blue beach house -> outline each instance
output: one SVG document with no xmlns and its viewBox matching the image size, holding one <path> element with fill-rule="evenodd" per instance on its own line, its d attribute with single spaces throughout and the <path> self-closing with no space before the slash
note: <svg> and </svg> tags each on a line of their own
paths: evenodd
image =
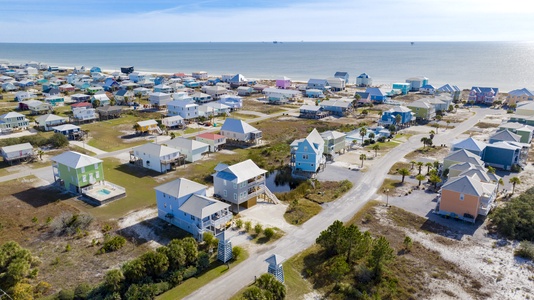
<svg viewBox="0 0 534 300">
<path fill-rule="evenodd" d="M 394 90 L 400 90 L 402 95 L 404 95 L 408 94 L 411 88 L 411 85 L 408 83 L 393 83 L 392 88 Z"/>
<path fill-rule="evenodd" d="M 206 194 L 207 187 L 203 185 L 184 178 L 180 178 L 154 188 L 156 192 L 156 199 L 159 218 L 184 230 L 192 234 L 198 240 L 202 240 L 203 233 L 208 232 L 216 235 L 224 231 L 228 222 L 230 222 L 233 216 L 229 209 L 230 205 L 226 203 L 207 197 Z"/>
<path fill-rule="evenodd" d="M 356 80 L 356 85 L 360 87 L 367 87 L 372 85 L 372 79 L 368 74 L 364 73 L 363 73 L 359 75 Z"/>
<path fill-rule="evenodd" d="M 495 142 L 497 143 L 489 144 L 486 146 L 482 160 L 488 165 L 506 170 L 511 170 L 513 165 L 520 165 L 524 162 L 522 160 L 523 158 L 521 148 L 521 146 L 517 146 L 507 142 Z"/>
<path fill-rule="evenodd" d="M 307 89 L 314 89 L 325 90 L 329 88 L 328 81 L 325 79 L 309 79 L 308 83 L 307 84 Z"/>
<path fill-rule="evenodd" d="M 396 106 L 383 112 L 379 123 L 384 126 L 391 125 L 403 125 L 408 124 L 415 119 L 413 112 L 408 108 L 404 106 Z M 396 116 L 400 114 L 401 118 L 399 124 L 397 124 Z"/>
<path fill-rule="evenodd" d="M 419 91 L 421 87 L 422 87 L 429 84 L 428 83 L 429 79 L 423 76 L 415 76 L 417 77 L 412 77 L 405 80 L 406 83 L 409 83 L 410 87 L 410 91 Z"/>
<path fill-rule="evenodd" d="M 380 103 L 385 101 L 386 99 L 386 94 L 379 89 L 380 88 L 372 87 L 368 87 L 365 92 L 369 94 L 370 96 L 371 101 L 377 102 Z"/>
<path fill-rule="evenodd" d="M 290 165 L 293 172 L 302 172 L 317 173 L 325 164 L 326 160 L 323 154 L 325 141 L 323 139 L 316 129 L 313 129 L 311 133 L 306 138 L 293 141 L 290 146 L 291 150 L 291 154 Z"/>
<path fill-rule="evenodd" d="M 326 96 L 323 94 L 323 90 L 319 89 L 307 89 L 305 93 L 307 98 L 322 98 Z"/>
<path fill-rule="evenodd" d="M 319 106 L 325 111 L 329 112 L 333 115 L 340 116 L 344 116 L 353 110 L 352 102 L 348 101 L 338 100 L 326 100 L 321 102 L 320 102 Z"/>
<path fill-rule="evenodd" d="M 102 73 L 102 71 L 100 67 L 95 67 L 97 66 L 93 67 L 90 69 L 90 73 Z"/>
</svg>

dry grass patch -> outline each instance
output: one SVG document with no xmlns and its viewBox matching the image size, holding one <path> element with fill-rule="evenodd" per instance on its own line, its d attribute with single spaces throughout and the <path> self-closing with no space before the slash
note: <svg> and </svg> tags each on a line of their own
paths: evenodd
<svg viewBox="0 0 534 300">
<path fill-rule="evenodd" d="M 482 129 L 492 128 L 496 128 L 499 127 L 500 124 L 495 123 L 483 122 L 478 122 L 475 126 Z"/>
<path fill-rule="evenodd" d="M 406 162 L 396 162 L 391 168 L 388 173 L 390 175 L 396 175 L 398 174 L 398 170 L 405 168 L 406 169 L 411 170 L 411 164 Z"/>
</svg>

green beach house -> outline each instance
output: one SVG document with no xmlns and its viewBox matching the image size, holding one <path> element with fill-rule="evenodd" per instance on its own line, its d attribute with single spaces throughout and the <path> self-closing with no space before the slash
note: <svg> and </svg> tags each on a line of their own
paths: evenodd
<svg viewBox="0 0 534 300">
<path fill-rule="evenodd" d="M 86 155 L 73 151 L 67 151 L 52 158 L 53 164 L 54 181 L 59 182 L 67 190 L 74 193 L 81 193 L 83 188 L 104 181 L 104 175 L 102 163 L 102 160 Z"/>
</svg>

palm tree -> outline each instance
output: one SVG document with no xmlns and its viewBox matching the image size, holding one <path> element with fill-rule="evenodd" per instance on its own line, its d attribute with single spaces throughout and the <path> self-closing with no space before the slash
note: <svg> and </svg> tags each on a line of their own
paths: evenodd
<svg viewBox="0 0 534 300">
<path fill-rule="evenodd" d="M 421 174 L 421 171 L 424 164 L 423 162 L 417 162 L 416 165 L 417 163 L 419 173 L 418 174 L 418 175 Z"/>
<path fill-rule="evenodd" d="M 360 134 L 362 138 L 362 146 L 363 144 L 364 138 L 367 133 L 367 129 L 364 127 L 363 126 L 360 130 Z"/>
<path fill-rule="evenodd" d="M 372 141 L 375 137 L 375 134 L 372 132 L 370 132 L 368 136 Z"/>
<path fill-rule="evenodd" d="M 427 177 L 421 174 L 418 174 L 415 178 L 419 181 L 418 188 L 421 184 L 422 180 L 423 180 Z"/>
<path fill-rule="evenodd" d="M 398 113 L 395 117 L 395 119 L 396 123 L 394 123 L 398 126 L 401 125 L 402 120 L 402 116 L 399 114 Z"/>
<path fill-rule="evenodd" d="M 504 185 L 504 182 L 502 178 L 500 178 L 498 182 L 497 190 L 497 194 L 499 191 L 499 186 Z"/>
<path fill-rule="evenodd" d="M 447 128 L 451 127 L 450 126 L 451 121 L 449 120 L 446 121 L 447 124 Z"/>
<path fill-rule="evenodd" d="M 495 174 L 496 171 L 494 167 L 490 166 L 488 166 L 487 170 L 488 168 L 487 172 L 491 174 Z"/>
<path fill-rule="evenodd" d="M 515 192 L 515 188 L 516 184 L 521 184 L 521 182 L 519 178 L 520 177 L 513 176 L 515 177 L 510 178 L 509 181 L 511 183 L 513 188 L 512 193 L 513 195 Z"/>
<path fill-rule="evenodd" d="M 432 130 L 429 132 L 429 136 L 432 141 L 434 137 L 434 135 L 437 133 L 433 130 Z"/>
<path fill-rule="evenodd" d="M 140 125 L 136 123 L 133 127 L 133 129 L 137 132 L 135 133 L 139 133 L 139 132 L 141 128 L 141 126 Z"/>
<path fill-rule="evenodd" d="M 405 178 L 405 176 L 410 175 L 410 171 L 408 169 L 404 168 L 398 170 L 399 175 L 403 176 L 402 177 L 401 185 L 402 183 L 403 185 Z"/>
<path fill-rule="evenodd" d="M 366 155 L 364 154 L 360 154 L 360 157 L 359 157 L 362 162 L 361 165 L 362 169 L 363 168 L 363 164 L 365 159 L 367 159 Z"/>
<path fill-rule="evenodd" d="M 433 163 L 429 162 L 428 162 L 426 163 L 425 164 L 426 168 L 427 166 L 427 176 L 430 171 L 430 168 L 433 167 Z"/>
<path fill-rule="evenodd" d="M 38 155 L 41 161 L 42 161 L 42 156 L 44 153 L 44 151 L 40 149 L 38 149 L 37 152 Z"/>
<path fill-rule="evenodd" d="M 426 145 L 427 145 L 429 138 L 425 137 L 424 137 L 420 140 L 423 144 L 423 148 L 424 150 Z"/>
<path fill-rule="evenodd" d="M 434 188 L 435 189 L 437 188 L 437 184 L 441 182 L 441 178 L 439 176 L 435 175 L 431 175 L 429 179 L 432 184 L 433 182 Z"/>
<path fill-rule="evenodd" d="M 376 151 L 375 152 L 375 158 L 377 155 L 377 151 L 381 149 L 380 148 L 379 144 L 375 144 L 374 146 L 373 144 L 372 150 Z"/>
<path fill-rule="evenodd" d="M 410 163 L 411 165 L 411 169 L 413 169 L 415 164 L 418 163 L 414 160 L 413 159 Z"/>
</svg>

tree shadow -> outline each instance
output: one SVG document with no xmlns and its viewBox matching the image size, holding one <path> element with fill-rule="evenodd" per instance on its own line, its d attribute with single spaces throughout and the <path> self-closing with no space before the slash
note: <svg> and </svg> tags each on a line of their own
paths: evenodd
<svg viewBox="0 0 534 300">
<path fill-rule="evenodd" d="M 191 235 L 191 234 L 175 226 L 164 221 L 157 217 L 152 217 L 154 218 L 147 219 L 118 230 L 117 233 L 129 240 L 133 241 L 137 245 L 141 245 L 150 241 L 154 241 L 164 245 L 174 239 L 182 239 Z"/>
<path fill-rule="evenodd" d="M 421 225 L 420 229 L 427 231 L 449 238 L 457 240 L 461 240 L 465 235 L 472 236 L 484 223 L 487 217 L 483 216 L 478 216 L 475 223 L 471 223 L 460 219 L 443 216 L 437 214 L 432 210 L 427 213 L 426 217 L 426 221 Z"/>
</svg>

